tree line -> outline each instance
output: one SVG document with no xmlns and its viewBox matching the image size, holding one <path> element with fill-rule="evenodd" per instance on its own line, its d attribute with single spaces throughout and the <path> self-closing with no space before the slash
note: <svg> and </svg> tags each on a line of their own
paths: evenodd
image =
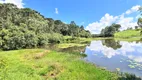
<svg viewBox="0 0 142 80">
<path fill-rule="evenodd" d="M 13 4 L 8 3 L 6 4 L 0 4 L 0 48 L 4 50 L 9 50 L 25 48 L 31 48 L 40 46 L 44 46 L 48 44 L 49 43 L 59 43 L 62 41 L 63 37 L 64 36 L 81 37 L 87 37 L 85 38 L 91 37 L 91 33 L 89 31 L 85 30 L 83 26 L 79 26 L 73 21 L 72 20 L 70 24 L 66 24 L 60 20 L 55 20 L 51 18 L 46 18 L 38 12 L 29 8 L 20 8 L 22 9 L 17 8 L 17 6 Z"/>
</svg>

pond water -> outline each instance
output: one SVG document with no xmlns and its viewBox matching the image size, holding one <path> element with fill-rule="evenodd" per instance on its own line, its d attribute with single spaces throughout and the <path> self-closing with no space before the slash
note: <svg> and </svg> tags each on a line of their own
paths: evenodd
<svg viewBox="0 0 142 80">
<path fill-rule="evenodd" d="M 107 39 L 109 40 L 92 41 L 90 45 L 86 47 L 85 54 L 87 54 L 87 57 L 84 58 L 85 60 L 95 64 L 99 66 L 104 67 L 109 70 L 114 71 L 116 71 L 116 69 L 120 69 L 121 72 L 126 72 L 134 74 L 138 76 L 142 76 L 142 43 L 140 42 L 134 42 L 120 41 L 116 41 L 112 39 Z"/>
</svg>

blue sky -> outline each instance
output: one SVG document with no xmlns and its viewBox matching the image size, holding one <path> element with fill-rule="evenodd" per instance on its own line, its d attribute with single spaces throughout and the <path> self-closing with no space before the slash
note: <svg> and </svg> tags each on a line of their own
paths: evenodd
<svg viewBox="0 0 142 80">
<path fill-rule="evenodd" d="M 86 29 L 91 31 L 93 33 L 99 33 L 100 31 L 98 28 L 102 29 L 103 28 L 107 25 L 109 25 L 114 22 L 119 23 L 124 23 L 120 21 L 120 17 L 121 19 L 123 16 L 123 20 L 126 19 L 125 21 L 127 21 L 133 23 L 137 20 L 135 19 L 138 14 L 139 13 L 135 11 L 134 8 L 137 9 L 137 7 L 141 6 L 142 4 L 142 0 L 0 0 L 0 3 L 13 3 L 20 7 L 26 7 L 31 8 L 38 11 L 39 12 L 46 17 L 51 17 L 49 18 L 57 19 L 61 20 L 66 23 L 70 23 L 70 21 L 74 21 L 79 25 L 84 25 Z M 126 12 L 127 12 L 131 14 L 127 14 L 126 14 Z M 134 7 L 133 10 L 130 9 L 132 9 L 132 7 Z M 131 10 L 129 12 L 127 11 L 129 10 Z M 127 20 L 128 18 L 129 20 L 129 21 Z M 102 21 L 104 20 L 105 22 Z"/>
</svg>

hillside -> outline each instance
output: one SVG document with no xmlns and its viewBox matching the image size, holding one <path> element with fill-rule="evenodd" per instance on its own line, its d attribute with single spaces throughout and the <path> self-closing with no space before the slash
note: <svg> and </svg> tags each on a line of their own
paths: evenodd
<svg viewBox="0 0 142 80">
<path fill-rule="evenodd" d="M 13 4 L 9 4 L 0 4 L 0 45 L 1 49 L 6 50 L 11 50 L 24 48 L 28 48 L 39 47 L 47 45 L 49 43 L 59 43 L 63 40 L 63 36 L 84 37 L 89 37 L 91 36 L 90 32 L 85 30 L 83 26 L 79 26 L 73 21 L 72 20 L 70 24 L 66 24 L 60 20 L 55 20 L 51 18 L 46 18 L 38 12 L 29 8 L 17 8 L 17 6 Z"/>
<path fill-rule="evenodd" d="M 142 37 L 140 34 L 141 31 L 139 30 L 126 30 L 124 31 L 118 32 L 114 34 L 114 37 L 117 38 L 127 38 L 138 37 Z"/>
</svg>

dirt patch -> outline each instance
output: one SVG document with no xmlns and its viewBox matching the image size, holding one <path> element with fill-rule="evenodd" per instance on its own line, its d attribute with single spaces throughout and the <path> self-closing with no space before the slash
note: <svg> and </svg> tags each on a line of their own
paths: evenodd
<svg viewBox="0 0 142 80">
<path fill-rule="evenodd" d="M 33 57 L 35 59 L 39 59 L 43 57 L 48 53 L 51 52 L 49 50 L 45 50 L 45 51 L 40 53 L 36 53 Z"/>
</svg>

